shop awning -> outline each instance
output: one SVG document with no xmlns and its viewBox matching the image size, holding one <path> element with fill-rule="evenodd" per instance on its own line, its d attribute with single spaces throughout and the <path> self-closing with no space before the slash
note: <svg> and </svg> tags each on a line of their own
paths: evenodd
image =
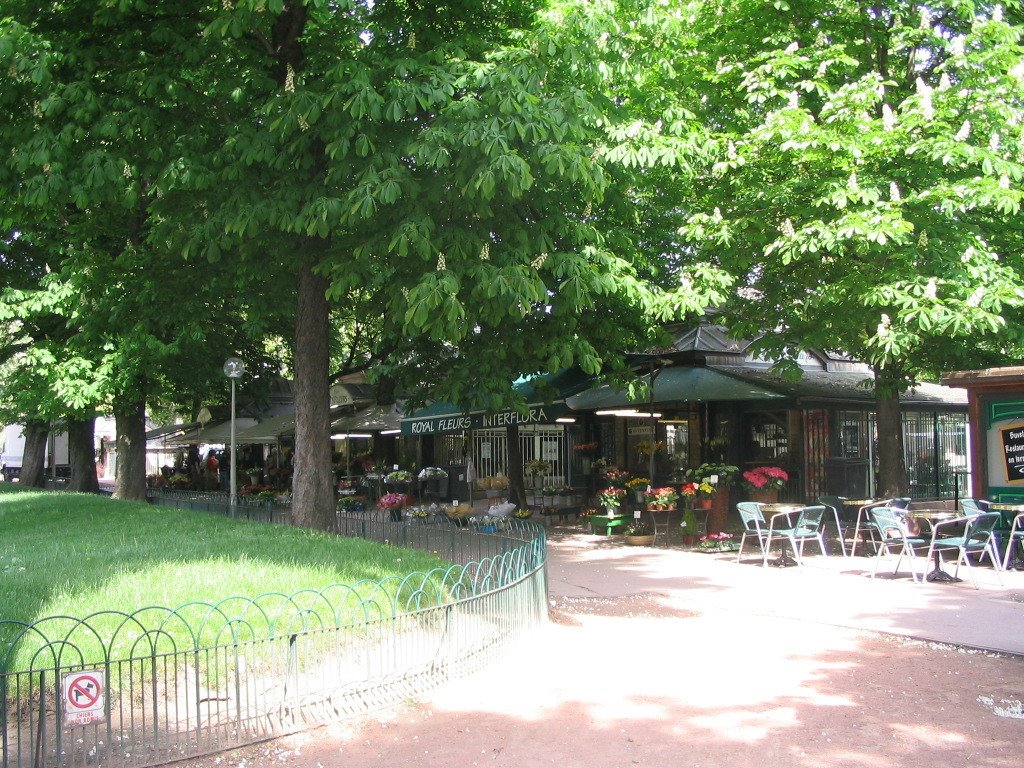
<svg viewBox="0 0 1024 768">
<path fill-rule="evenodd" d="M 644 405 L 675 402 L 716 401 L 743 401 L 784 399 L 785 395 L 707 368 L 683 366 L 675 366 L 657 371 L 654 381 L 653 398 L 649 395 L 631 399 L 627 391 L 604 385 L 592 388 L 566 399 L 567 406 L 574 411 L 622 408 L 627 407 L 642 410 Z M 650 374 L 641 378 L 649 381 Z"/>
<path fill-rule="evenodd" d="M 250 444 L 275 444 L 283 436 L 289 436 L 295 433 L 295 411 L 284 413 L 269 417 L 257 424 L 238 431 L 236 435 L 236 442 L 241 445 Z"/>
<path fill-rule="evenodd" d="M 567 413 L 566 398 L 579 392 L 589 386 L 593 379 L 577 369 L 567 369 L 553 374 L 535 376 L 517 383 L 514 388 L 527 400 L 528 405 L 524 413 L 511 409 L 488 413 L 482 408 L 467 408 L 444 402 L 436 402 L 401 420 L 402 435 L 425 435 L 461 432 L 466 430 L 501 428 L 512 425 L 549 424 Z"/>
<path fill-rule="evenodd" d="M 350 415 L 334 420 L 331 427 L 332 434 L 346 433 L 377 432 L 400 430 L 403 415 L 397 404 L 385 406 L 377 405 L 369 407 Z"/>
<path fill-rule="evenodd" d="M 224 445 L 230 442 L 231 421 L 219 422 L 204 428 L 200 427 L 169 438 L 164 441 L 166 445 L 220 444 Z M 256 419 L 245 417 L 240 417 L 235 419 L 236 442 L 240 442 L 237 434 L 242 430 L 257 424 Z"/>
<path fill-rule="evenodd" d="M 145 437 L 147 441 L 164 439 L 168 439 L 172 436 L 195 430 L 201 426 L 199 422 L 196 422 L 167 425 L 155 428 L 146 432 Z"/>
</svg>

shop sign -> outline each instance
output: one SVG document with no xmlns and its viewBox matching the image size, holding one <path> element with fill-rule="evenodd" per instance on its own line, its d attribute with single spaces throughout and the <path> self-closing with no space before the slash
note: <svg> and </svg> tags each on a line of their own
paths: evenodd
<svg viewBox="0 0 1024 768">
<path fill-rule="evenodd" d="M 544 424 L 553 423 L 555 419 L 569 411 L 563 402 L 546 405 L 531 405 L 526 412 L 521 413 L 512 409 L 494 414 L 474 413 L 458 415 L 447 414 L 442 416 L 402 420 L 402 435 L 427 435 L 466 431 L 472 429 L 486 429 L 499 428 L 514 425 Z"/>
<path fill-rule="evenodd" d="M 1008 482 L 1024 480 L 1024 425 L 1000 430 L 1006 472 Z"/>
</svg>

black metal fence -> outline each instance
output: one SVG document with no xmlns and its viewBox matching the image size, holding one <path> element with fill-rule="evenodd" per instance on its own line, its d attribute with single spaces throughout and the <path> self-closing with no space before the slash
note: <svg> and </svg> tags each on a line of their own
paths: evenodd
<svg viewBox="0 0 1024 768">
<path fill-rule="evenodd" d="M 232 597 L 215 604 L 195 603 L 175 608 L 148 608 L 129 614 L 105 612 L 82 618 L 54 616 L 31 623 L 0 622 L 0 726 L 3 768 L 36 768 L 97 765 L 146 766 L 231 748 L 405 700 L 482 664 L 508 644 L 544 620 L 547 601 L 544 527 L 521 520 L 471 520 L 460 526 L 440 517 L 396 522 L 378 512 L 338 515 L 339 534 L 430 551 L 455 564 L 451 567 L 374 582 L 332 586 L 291 595 L 267 594 L 252 598 Z M 174 506 L 211 505 L 210 511 L 240 515 L 270 522 L 286 522 L 287 508 L 217 505 L 214 500 L 177 497 Z"/>
</svg>

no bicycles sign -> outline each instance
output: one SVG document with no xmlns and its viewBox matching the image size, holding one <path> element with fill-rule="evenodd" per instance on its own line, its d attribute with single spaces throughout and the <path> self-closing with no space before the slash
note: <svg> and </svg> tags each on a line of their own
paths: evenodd
<svg viewBox="0 0 1024 768">
<path fill-rule="evenodd" d="M 105 673 L 101 670 L 85 670 L 62 675 L 62 699 L 64 716 L 63 721 L 65 726 L 82 726 L 104 721 L 105 717 L 104 699 L 105 695 Z"/>
</svg>

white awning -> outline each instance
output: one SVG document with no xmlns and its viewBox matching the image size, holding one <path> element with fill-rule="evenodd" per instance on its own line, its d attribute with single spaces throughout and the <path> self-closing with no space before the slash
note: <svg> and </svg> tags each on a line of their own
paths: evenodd
<svg viewBox="0 0 1024 768">
<path fill-rule="evenodd" d="M 227 420 L 204 428 L 197 428 L 169 438 L 164 441 L 166 445 L 191 445 L 195 444 L 204 445 L 216 444 L 225 445 L 230 442 L 231 421 Z M 238 438 L 238 433 L 247 428 L 257 425 L 255 418 L 241 417 L 235 419 L 236 442 L 240 442 Z"/>
<path fill-rule="evenodd" d="M 282 437 L 294 435 L 295 429 L 295 411 L 291 411 L 270 417 L 259 423 L 240 431 L 236 435 L 236 442 L 240 444 L 276 444 Z"/>
<path fill-rule="evenodd" d="M 403 414 L 399 408 L 398 404 L 384 406 L 376 405 L 361 410 L 333 421 L 331 427 L 332 434 L 345 433 L 400 431 Z"/>
</svg>

